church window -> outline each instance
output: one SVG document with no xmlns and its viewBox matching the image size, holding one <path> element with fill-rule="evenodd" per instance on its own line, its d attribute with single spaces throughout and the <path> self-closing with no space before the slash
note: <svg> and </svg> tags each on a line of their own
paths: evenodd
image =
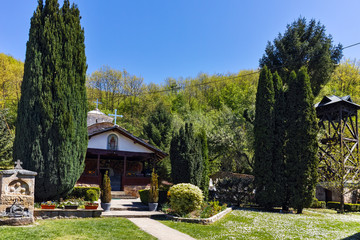
<svg viewBox="0 0 360 240">
<path fill-rule="evenodd" d="M 110 134 L 108 137 L 108 149 L 111 150 L 117 150 L 118 148 L 118 137 L 114 134 Z"/>
</svg>

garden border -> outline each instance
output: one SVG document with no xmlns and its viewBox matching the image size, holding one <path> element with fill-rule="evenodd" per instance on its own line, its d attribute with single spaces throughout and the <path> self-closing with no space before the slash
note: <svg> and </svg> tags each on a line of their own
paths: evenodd
<svg viewBox="0 0 360 240">
<path fill-rule="evenodd" d="M 233 210 L 231 209 L 233 208 L 228 208 L 209 218 L 187 218 L 177 217 L 167 214 L 166 216 L 169 220 L 173 220 L 181 222 L 196 223 L 198 223 L 206 225 L 211 224 L 215 222 L 223 217 Z"/>
<path fill-rule="evenodd" d="M 70 209 L 51 209 L 53 210 L 47 209 L 35 209 L 34 212 L 34 217 L 37 219 L 61 218 L 89 218 L 100 217 L 103 210 L 96 210 L 78 209 L 74 210 Z"/>
</svg>

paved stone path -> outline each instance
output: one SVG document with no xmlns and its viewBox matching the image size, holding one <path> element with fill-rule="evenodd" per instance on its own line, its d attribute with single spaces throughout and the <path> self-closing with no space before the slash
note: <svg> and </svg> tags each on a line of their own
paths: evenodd
<svg viewBox="0 0 360 240">
<path fill-rule="evenodd" d="M 137 199 L 112 199 L 111 211 L 102 213 L 101 217 L 122 217 L 127 218 L 139 227 L 139 228 L 160 240 L 193 240 L 195 239 L 187 235 L 169 227 L 151 218 L 157 216 L 163 216 L 164 213 L 157 211 L 154 212 L 148 211 L 148 207 L 142 204 L 139 198 Z"/>
<path fill-rule="evenodd" d="M 152 235 L 160 240 L 196 240 L 188 235 L 187 235 L 169 227 L 155 220 L 148 218 L 129 218 L 130 222 L 131 221 L 144 231 Z"/>
</svg>

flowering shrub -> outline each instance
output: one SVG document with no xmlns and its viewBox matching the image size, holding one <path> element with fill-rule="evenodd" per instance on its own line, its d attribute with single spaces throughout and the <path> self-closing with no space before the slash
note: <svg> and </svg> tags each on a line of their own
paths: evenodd
<svg viewBox="0 0 360 240">
<path fill-rule="evenodd" d="M 201 206 L 204 198 L 202 191 L 196 186 L 188 183 L 181 183 L 171 187 L 169 191 L 170 199 L 170 204 L 171 208 L 174 212 L 175 213 L 181 215 L 187 214 L 195 210 L 200 209 Z"/>
<path fill-rule="evenodd" d="M 200 213 L 200 217 L 203 218 L 208 218 L 217 214 L 225 210 L 227 206 L 226 204 L 222 205 L 220 205 L 218 201 L 211 201 L 203 204 L 202 209 Z"/>
<path fill-rule="evenodd" d="M 42 202 L 41 205 L 48 206 L 52 206 L 56 205 L 56 202 L 50 201 L 46 201 L 48 202 Z"/>
</svg>

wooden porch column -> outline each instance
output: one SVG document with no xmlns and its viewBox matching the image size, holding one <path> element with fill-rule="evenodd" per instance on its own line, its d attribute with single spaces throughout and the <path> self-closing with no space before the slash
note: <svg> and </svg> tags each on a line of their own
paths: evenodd
<svg viewBox="0 0 360 240">
<path fill-rule="evenodd" d="M 124 164 L 123 179 L 121 183 L 122 187 L 123 191 L 124 190 L 126 175 L 126 166 L 127 156 L 124 156 Z"/>
<path fill-rule="evenodd" d="M 97 161 L 97 172 L 99 187 L 101 185 L 101 181 L 100 166 L 100 154 L 96 155 L 98 156 Z"/>
</svg>

